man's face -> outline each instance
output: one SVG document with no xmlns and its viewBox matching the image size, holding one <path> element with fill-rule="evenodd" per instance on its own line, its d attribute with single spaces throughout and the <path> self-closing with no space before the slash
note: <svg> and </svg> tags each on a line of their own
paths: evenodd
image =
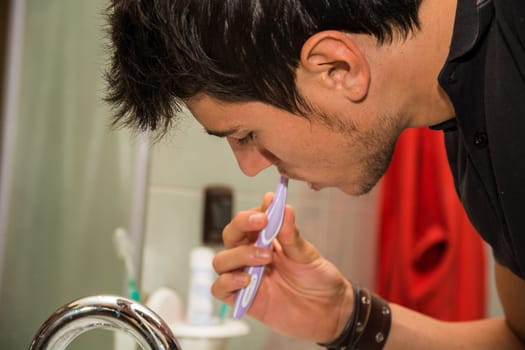
<svg viewBox="0 0 525 350">
<path fill-rule="evenodd" d="M 346 115 L 343 107 L 326 98 L 317 98 L 315 102 L 316 110 L 322 111 L 305 117 L 296 115 L 269 105 L 258 102 L 234 103 L 226 103 L 205 95 L 200 95 L 185 102 L 193 115 L 209 134 L 226 138 L 229 143 L 241 169 L 246 175 L 253 176 L 271 165 L 275 165 L 280 173 L 290 178 L 307 182 L 312 189 L 319 190 L 325 187 L 335 187 L 349 194 L 358 195 L 368 192 L 378 181 L 388 166 L 400 129 L 396 124 L 396 118 L 388 115 L 362 116 L 353 117 Z"/>
</svg>

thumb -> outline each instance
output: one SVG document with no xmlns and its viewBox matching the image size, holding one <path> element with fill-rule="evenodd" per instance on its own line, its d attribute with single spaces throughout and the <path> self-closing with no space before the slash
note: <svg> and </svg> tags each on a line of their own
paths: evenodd
<svg viewBox="0 0 525 350">
<path fill-rule="evenodd" d="M 274 193 L 272 192 L 268 192 L 264 194 L 262 202 L 259 206 L 252 208 L 252 210 L 256 210 L 264 213 L 271 203 L 274 197 Z"/>
<path fill-rule="evenodd" d="M 293 207 L 287 205 L 285 211 L 283 222 L 280 232 L 277 238 L 279 245 L 279 250 L 290 259 L 298 263 L 308 263 L 318 258 L 320 255 L 316 248 L 301 235 L 295 224 L 295 213 Z"/>
<path fill-rule="evenodd" d="M 261 210 L 264 211 L 269 207 L 275 195 L 273 192 L 266 192 L 263 197 L 263 201 L 261 205 Z"/>
</svg>

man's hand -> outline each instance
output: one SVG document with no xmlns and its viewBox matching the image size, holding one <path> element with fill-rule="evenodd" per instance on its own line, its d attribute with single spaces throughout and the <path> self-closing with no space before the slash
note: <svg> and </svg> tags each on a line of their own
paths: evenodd
<svg viewBox="0 0 525 350">
<path fill-rule="evenodd" d="M 314 246 L 302 238 L 295 225 L 294 209 L 287 205 L 282 228 L 271 250 L 254 247 L 254 243 L 260 230 L 266 226 L 267 219 L 263 211 L 271 201 L 272 195 L 266 194 L 261 208 L 239 212 L 224 229 L 223 238 L 226 249 L 215 256 L 214 267 L 219 276 L 212 287 L 212 292 L 215 297 L 231 305 L 235 301 L 236 292 L 249 284 L 249 275 L 241 270 L 246 266 L 266 265 L 265 273 L 255 299 L 248 313 L 276 331 L 289 336 L 320 342 L 330 341 L 336 338 L 342 330 L 352 310 L 353 298 L 351 285 L 333 264 L 322 257 Z"/>
</svg>

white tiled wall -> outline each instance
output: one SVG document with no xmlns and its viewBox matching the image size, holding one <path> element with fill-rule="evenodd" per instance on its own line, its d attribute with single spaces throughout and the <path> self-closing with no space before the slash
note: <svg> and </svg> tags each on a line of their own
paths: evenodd
<svg viewBox="0 0 525 350">
<path fill-rule="evenodd" d="M 273 169 L 269 169 L 254 178 L 245 177 L 241 172 L 225 140 L 208 136 L 191 116 L 186 116 L 177 129 L 154 146 L 152 156 L 143 270 L 143 289 L 147 295 L 160 286 L 169 286 L 175 288 L 185 301 L 187 293 L 189 262 L 189 251 L 200 243 L 203 207 L 203 189 L 210 184 L 220 184 L 232 187 L 234 194 L 234 211 L 250 208 L 259 204 L 264 192 L 275 190 L 279 174 Z M 302 183 L 290 181 L 288 203 L 295 207 L 298 226 L 304 236 L 316 244 L 320 251 L 337 265 L 348 276 L 366 285 L 373 285 L 374 279 L 375 236 L 377 219 L 376 213 L 377 191 L 363 197 L 353 198 L 334 190 L 329 190 L 313 193 Z M 254 320 L 247 318 L 252 330 L 249 336 L 241 337 L 230 342 L 229 350 L 251 348 L 255 350 L 272 349 L 319 349 L 316 345 L 279 337 Z"/>
</svg>

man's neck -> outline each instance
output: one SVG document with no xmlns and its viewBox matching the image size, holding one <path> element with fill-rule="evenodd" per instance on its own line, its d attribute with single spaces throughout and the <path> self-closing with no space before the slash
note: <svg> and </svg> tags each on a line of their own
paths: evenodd
<svg viewBox="0 0 525 350">
<path fill-rule="evenodd" d="M 407 43 L 407 50 L 410 50 L 406 56 L 406 67 L 415 67 L 411 78 L 415 83 L 417 88 L 414 92 L 414 97 L 419 103 L 413 105 L 409 113 L 412 117 L 411 126 L 426 126 L 438 124 L 454 117 L 454 109 L 448 97 L 438 83 L 438 76 L 448 56 L 453 32 L 457 0 L 424 0 L 421 5 L 420 16 L 421 30 L 411 39 Z"/>
<path fill-rule="evenodd" d="M 420 29 L 405 39 L 396 37 L 391 44 L 378 45 L 371 36 L 354 34 L 353 38 L 363 50 L 370 64 L 372 73 L 372 81 L 371 92 L 372 102 L 392 106 L 392 112 L 398 114 L 402 118 L 401 123 L 406 127 L 418 127 L 435 125 L 454 117 L 454 109 L 448 97 L 438 84 L 438 76 L 448 56 L 453 30 L 457 0 L 423 0 L 420 10 Z"/>
</svg>

